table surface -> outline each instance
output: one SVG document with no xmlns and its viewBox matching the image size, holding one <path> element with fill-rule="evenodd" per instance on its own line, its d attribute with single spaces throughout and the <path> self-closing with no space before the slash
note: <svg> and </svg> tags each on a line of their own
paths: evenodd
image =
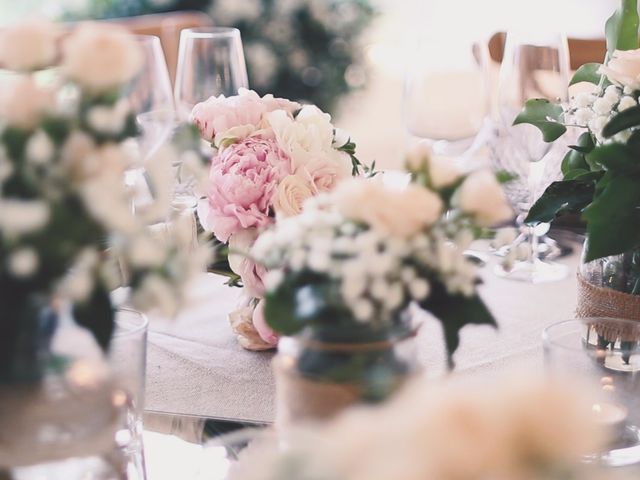
<svg viewBox="0 0 640 480">
<path fill-rule="evenodd" d="M 239 346 L 230 328 L 227 316 L 240 300 L 241 290 L 225 286 L 223 278 L 209 274 L 199 279 L 192 290 L 193 301 L 190 308 L 171 321 L 151 316 L 149 332 L 146 401 L 146 411 L 193 415 L 226 420 L 265 423 L 272 422 L 275 416 L 274 381 L 270 363 L 274 353 L 246 351 Z M 497 277 L 491 270 L 497 259 L 492 258 L 482 272 L 484 283 L 481 287 L 481 295 L 498 320 L 499 328 L 469 325 L 462 330 L 460 347 L 455 356 L 457 374 L 490 375 L 512 368 L 542 369 L 542 351 L 541 332 L 547 325 L 573 317 L 576 301 L 576 272 L 581 246 L 575 243 L 573 253 L 558 261 L 569 266 L 569 274 L 564 280 L 545 284 L 529 284 Z M 420 362 L 425 366 L 426 375 L 433 379 L 446 373 L 444 343 L 439 322 L 427 314 L 420 314 L 423 325 L 417 338 Z"/>
</svg>

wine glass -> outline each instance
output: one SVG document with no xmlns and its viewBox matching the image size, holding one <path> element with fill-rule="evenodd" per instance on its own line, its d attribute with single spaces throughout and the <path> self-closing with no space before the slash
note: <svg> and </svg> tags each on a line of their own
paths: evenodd
<svg viewBox="0 0 640 480">
<path fill-rule="evenodd" d="M 529 98 L 544 98 L 555 102 L 568 100 L 569 58 L 567 40 L 564 34 L 541 31 L 535 32 L 512 30 L 507 33 L 504 55 L 500 72 L 497 100 L 497 113 L 498 121 L 496 137 L 492 143 L 492 157 L 496 167 L 516 175 L 516 179 L 506 185 L 507 195 L 516 211 L 519 234 L 513 243 L 498 251 L 508 259 L 494 270 L 499 276 L 534 283 L 554 281 L 564 278 L 568 272 L 567 266 L 550 261 L 560 253 L 557 244 L 545 235 L 549 229 L 548 223 L 532 227 L 524 225 L 524 219 L 535 200 L 546 186 L 553 181 L 558 174 L 562 151 L 557 144 L 545 143 L 538 129 L 529 124 L 513 125 L 514 120 Z"/>
<path fill-rule="evenodd" d="M 238 28 L 200 28 L 186 29 L 181 31 L 174 96 L 179 118 L 184 121 L 188 118 L 194 106 L 214 95 L 224 94 L 228 96 L 237 94 L 240 88 L 248 88 L 248 81 L 241 37 Z"/>
<path fill-rule="evenodd" d="M 127 94 L 128 101 L 133 111 L 136 115 L 136 120 L 142 132 L 140 146 L 141 155 L 143 159 L 149 158 L 162 145 L 166 142 L 175 125 L 176 117 L 169 74 L 163 50 L 159 38 L 155 36 L 145 35 L 136 35 L 135 38 L 143 55 L 143 64 L 139 74 L 130 85 Z"/>
<path fill-rule="evenodd" d="M 443 50 L 440 42 L 435 39 L 422 38 L 418 43 L 415 53 L 407 69 L 405 80 L 403 100 L 404 119 L 407 130 L 412 136 L 430 140 L 434 151 L 439 154 L 458 155 L 468 152 L 485 123 L 489 110 L 488 58 L 488 50 L 486 42 L 475 44 L 462 40 L 455 40 Z"/>
</svg>

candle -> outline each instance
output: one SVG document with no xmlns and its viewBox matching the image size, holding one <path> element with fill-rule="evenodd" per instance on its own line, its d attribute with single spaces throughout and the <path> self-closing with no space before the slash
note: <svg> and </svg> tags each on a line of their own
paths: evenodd
<svg viewBox="0 0 640 480">
<path fill-rule="evenodd" d="M 592 406 L 592 412 L 597 423 L 606 428 L 621 434 L 628 416 L 628 411 L 624 406 L 615 403 L 601 402 L 602 403 L 597 403 Z"/>
</svg>

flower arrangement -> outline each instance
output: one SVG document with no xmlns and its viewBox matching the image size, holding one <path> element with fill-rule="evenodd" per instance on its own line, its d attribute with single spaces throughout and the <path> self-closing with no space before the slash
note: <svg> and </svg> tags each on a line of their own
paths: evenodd
<svg viewBox="0 0 640 480">
<path fill-rule="evenodd" d="M 239 316 L 238 312 L 232 313 L 232 322 L 243 346 L 254 349 L 273 348 L 273 337 L 269 335 L 256 336 L 247 317 L 263 293 L 264 267 L 243 256 L 250 248 L 261 230 L 275 223 L 276 218 L 285 218 L 301 213 L 305 200 L 321 193 L 331 191 L 341 179 L 368 171 L 355 157 L 355 146 L 346 134 L 332 125 L 330 116 L 314 106 L 300 104 L 268 95 L 261 97 L 256 92 L 241 89 L 239 95 L 231 97 L 213 97 L 195 106 L 192 113 L 192 120 L 199 129 L 203 138 L 212 144 L 215 150 L 210 166 L 209 189 L 206 201 L 201 202 L 198 213 L 200 221 L 205 230 L 212 232 L 218 241 L 229 245 L 228 265 L 222 265 L 218 271 L 224 273 L 229 267 L 232 275 L 232 283 L 241 283 L 253 306 L 241 308 L 240 322 L 233 320 Z"/>
<path fill-rule="evenodd" d="M 180 10 L 201 10 L 207 12 L 217 25 L 234 26 L 241 30 L 251 85 L 262 95 L 268 93 L 302 100 L 320 106 L 323 110 L 332 111 L 344 95 L 366 85 L 367 73 L 362 61 L 363 55 L 360 39 L 374 17 L 374 9 L 369 0 L 316 0 L 299 2 L 287 0 L 86 0 L 74 3 L 74 8 L 69 7 L 66 16 L 74 18 L 113 18 Z"/>
<path fill-rule="evenodd" d="M 598 472 L 596 467 L 583 463 L 583 456 L 597 451 L 605 445 L 607 435 L 593 419 L 589 393 L 572 385 L 541 381 L 527 376 L 527 382 L 506 377 L 495 383 L 465 384 L 450 381 L 428 387 L 417 381 L 388 403 L 374 408 L 353 409 L 330 423 L 296 428 L 290 431 L 279 431 L 278 435 L 259 437 L 244 450 L 230 469 L 230 479 L 256 480 L 276 477 L 283 480 L 300 478 L 353 480 L 357 479 L 380 480 L 392 478 L 453 480 L 494 478 L 518 480 L 545 480 L 573 478 L 594 479 L 612 478 L 612 471 Z"/>
<path fill-rule="evenodd" d="M 531 123 L 541 129 L 545 142 L 552 142 L 565 134 L 569 128 L 583 130 L 576 143 L 571 146 L 562 163 L 563 180 L 551 184 L 532 208 L 527 219 L 529 223 L 549 222 L 566 213 L 578 213 L 587 224 L 587 240 L 584 257 L 587 262 L 622 253 L 640 247 L 640 230 L 636 228 L 638 217 L 640 171 L 637 165 L 640 113 L 638 98 L 640 94 L 640 51 L 638 47 L 638 23 L 637 0 L 623 0 L 620 7 L 606 23 L 608 53 L 604 64 L 585 64 L 577 71 L 570 83 L 589 82 L 595 85 L 593 93 L 584 93 L 573 97 L 567 105 L 560 105 L 544 100 L 530 100 L 514 123 Z M 629 292 L 640 293 L 640 283 L 636 289 L 635 283 L 627 287 Z"/>
<path fill-rule="evenodd" d="M 463 254 L 481 229 L 511 218 L 511 212 L 496 176 L 486 170 L 464 174 L 442 159 L 428 155 L 422 143 L 410 157 L 411 183 L 402 188 L 390 188 L 380 177 L 346 180 L 333 192 L 308 199 L 302 214 L 278 220 L 273 228 L 261 234 L 252 250 L 252 256 L 267 269 L 264 284 L 267 293 L 258 312 L 264 311 L 267 325 L 279 334 L 292 335 L 307 329 L 315 339 L 349 342 L 374 342 L 389 338 L 410 327 L 406 312 L 414 302 L 442 321 L 450 360 L 458 344 L 458 332 L 466 323 L 496 324 L 475 290 L 479 280 L 475 263 Z"/>
<path fill-rule="evenodd" d="M 111 289 L 124 285 L 130 286 L 130 302 L 137 308 L 161 307 L 167 314 L 174 314 L 183 297 L 184 287 L 191 274 L 206 265 L 208 254 L 206 247 L 189 248 L 193 240 L 191 226 L 178 221 L 165 236 L 156 234 L 149 226 L 166 220 L 172 195 L 171 159 L 178 153 L 165 151 L 141 165 L 127 143 L 138 135 L 135 119 L 121 91 L 137 74 L 142 58 L 136 42 L 117 27 L 89 24 L 78 26 L 62 39 L 58 26 L 42 21 L 30 21 L 2 31 L 0 42 L 0 66 L 15 72 L 4 87 L 0 101 L 0 301 L 3 311 L 0 326 L 0 382 L 17 376 L 37 377 L 42 371 L 34 349 L 44 341 L 39 332 L 45 320 L 65 314 L 62 300 L 72 303 L 74 320 L 91 331 L 101 346 L 107 349 L 114 326 L 114 307 L 110 298 Z M 124 174 L 130 168 L 144 168 L 150 196 L 132 212 L 133 192 L 125 186 Z"/>
</svg>

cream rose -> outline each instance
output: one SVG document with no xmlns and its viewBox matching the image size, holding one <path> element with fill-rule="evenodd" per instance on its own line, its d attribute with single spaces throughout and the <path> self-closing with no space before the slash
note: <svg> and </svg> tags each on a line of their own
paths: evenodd
<svg viewBox="0 0 640 480">
<path fill-rule="evenodd" d="M 349 155 L 342 152 L 334 151 L 327 155 L 311 156 L 305 165 L 299 168 L 297 174 L 307 178 L 313 189 L 314 194 L 332 191 L 343 180 L 350 177 L 352 165 Z"/>
<path fill-rule="evenodd" d="M 333 138 L 333 127 L 330 116 L 313 105 L 305 105 L 294 120 L 284 111 L 275 111 L 267 114 L 266 121 L 273 131 L 278 143 L 291 158 L 292 162 L 292 168 L 294 172 L 305 165 L 310 159 L 319 155 L 327 155 L 336 150 L 332 149 Z"/>
<path fill-rule="evenodd" d="M 336 190 L 338 208 L 342 214 L 355 221 L 363 222 L 384 233 L 392 236 L 407 237 L 415 234 L 436 222 L 442 213 L 443 203 L 439 196 L 426 188 L 413 184 L 402 190 L 389 189 L 376 180 L 355 179 L 341 183 Z"/>
<path fill-rule="evenodd" d="M 0 31 L 0 64 L 4 68 L 17 71 L 29 71 L 50 66 L 55 61 L 57 54 L 57 41 L 60 31 L 54 23 L 44 20 L 35 19 L 26 21 Z"/>
<path fill-rule="evenodd" d="M 10 79 L 0 93 L 0 117 L 10 125 L 21 129 L 30 130 L 35 128 L 39 123 L 45 114 L 54 110 L 55 104 L 55 98 L 53 90 L 38 86 L 31 76 L 21 76 L 16 78 Z"/>
<path fill-rule="evenodd" d="M 624 51 L 615 50 L 608 64 L 600 67 L 599 73 L 603 74 L 613 83 L 625 87 L 629 87 L 634 90 L 640 89 L 640 49 Z"/>
<path fill-rule="evenodd" d="M 142 64 L 142 54 L 136 40 L 123 29 L 115 26 L 89 23 L 82 25 L 75 30 L 65 41 L 63 47 L 63 58 L 62 69 L 67 76 L 85 88 L 98 93 L 110 90 L 121 86 L 132 79 L 138 72 Z"/>
<path fill-rule="evenodd" d="M 273 207 L 277 214 L 286 217 L 296 215 L 301 213 L 304 202 L 313 196 L 314 194 L 308 182 L 298 175 L 289 175 L 281 181 L 275 194 L 273 200 Z"/>
<path fill-rule="evenodd" d="M 468 176 L 462 184 L 456 194 L 455 202 L 462 211 L 474 217 L 476 221 L 480 226 L 489 227 L 511 219 L 513 214 L 511 209 L 508 204 L 505 194 L 494 174 L 488 171 L 484 170 L 475 172 Z"/>
</svg>

